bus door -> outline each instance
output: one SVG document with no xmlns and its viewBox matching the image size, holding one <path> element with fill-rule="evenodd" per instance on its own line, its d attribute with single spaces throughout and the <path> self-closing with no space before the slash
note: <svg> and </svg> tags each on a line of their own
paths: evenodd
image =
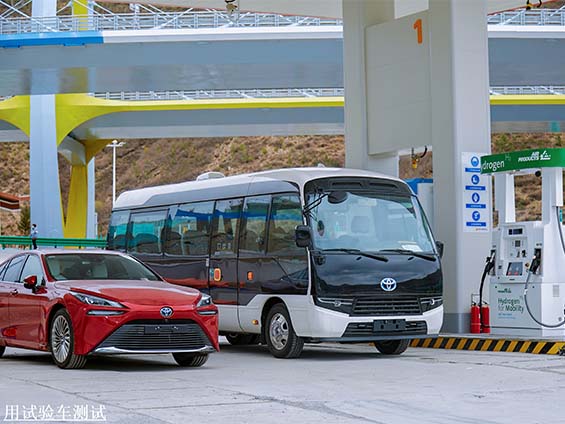
<svg viewBox="0 0 565 424">
<path fill-rule="evenodd" d="M 246 198 L 242 216 L 242 223 L 239 246 L 239 258 L 238 273 L 239 277 L 238 298 L 238 313 L 240 325 L 244 330 L 253 331 L 253 321 L 260 319 L 261 310 L 250 311 L 248 306 L 255 296 L 262 293 L 262 283 L 268 275 L 268 260 L 266 256 L 267 240 L 267 222 L 269 214 L 271 199 L 271 195 L 260 195 Z"/>
<path fill-rule="evenodd" d="M 238 284 L 237 263 L 237 255 L 239 232 L 239 223 L 244 199 L 237 199 L 221 200 L 216 202 L 213 218 L 212 234 L 210 246 L 209 281 L 210 294 L 214 302 L 220 309 L 220 327 L 222 331 L 240 331 L 237 313 L 237 288 Z"/>
<path fill-rule="evenodd" d="M 240 250 L 240 263 L 239 276 L 240 280 L 239 301 L 239 317 L 242 330 L 248 332 L 253 332 L 258 328 L 253 324 L 254 320 L 260 320 L 261 311 L 245 306 L 250 303 L 257 294 L 277 296 L 292 295 L 306 295 L 308 287 L 308 266 L 306 250 L 296 246 L 294 233 L 296 226 L 303 223 L 299 194 L 279 194 L 272 196 L 270 209 L 260 202 L 265 201 L 259 197 L 249 198 L 246 204 L 246 210 L 254 218 L 243 227 L 243 231 L 252 230 L 250 235 L 242 234 L 242 246 Z M 253 238 L 256 232 L 261 245 L 255 245 Z M 244 250 L 244 245 L 248 250 Z"/>
</svg>

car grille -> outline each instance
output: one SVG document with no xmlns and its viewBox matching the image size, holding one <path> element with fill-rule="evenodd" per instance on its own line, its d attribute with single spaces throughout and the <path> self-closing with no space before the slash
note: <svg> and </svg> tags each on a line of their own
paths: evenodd
<svg viewBox="0 0 565 424">
<path fill-rule="evenodd" d="M 353 306 L 352 315 L 369 316 L 394 316 L 417 315 L 421 315 L 421 309 L 419 299 L 416 297 L 363 297 L 361 298 L 357 298 Z"/>
<path fill-rule="evenodd" d="M 425 321 L 407 321 L 406 324 L 405 330 L 401 331 L 392 331 L 375 333 L 373 330 L 373 323 L 350 323 L 341 337 L 358 337 L 385 336 L 394 336 L 405 335 L 410 336 L 423 335 L 427 335 L 427 325 Z"/>
<path fill-rule="evenodd" d="M 210 341 L 200 326 L 192 320 L 176 320 L 167 322 L 159 321 L 138 321 L 129 323 L 124 325 L 119 328 L 101 343 L 97 348 L 114 348 L 132 351 L 157 350 L 161 351 L 180 350 L 196 350 L 212 345 Z"/>
</svg>

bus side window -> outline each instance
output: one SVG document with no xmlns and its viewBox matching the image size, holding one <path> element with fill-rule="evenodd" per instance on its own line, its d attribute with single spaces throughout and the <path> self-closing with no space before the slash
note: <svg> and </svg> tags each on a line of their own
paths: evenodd
<svg viewBox="0 0 565 424">
<path fill-rule="evenodd" d="M 246 198 L 243 214 L 244 219 L 239 248 L 240 252 L 260 253 L 264 253 L 266 249 L 266 232 L 267 220 L 271 198 L 269 195 Z"/>
<path fill-rule="evenodd" d="M 237 245 L 240 215 L 242 208 L 242 199 L 218 200 L 214 211 L 213 224 L 213 230 L 211 242 L 211 255 L 234 254 L 237 252 Z"/>
<path fill-rule="evenodd" d="M 107 237 L 107 244 L 109 250 L 115 250 L 126 251 L 126 238 L 127 228 L 129 217 L 129 211 L 117 211 L 112 213 Z"/>
<path fill-rule="evenodd" d="M 166 210 L 160 210 L 158 211 L 132 213 L 130 220 L 131 224 L 131 228 L 130 239 L 127 244 L 128 252 L 151 254 L 161 254 L 160 240 L 166 217 Z"/>
<path fill-rule="evenodd" d="M 200 202 L 180 205 L 176 210 L 172 210 L 170 217 L 171 223 L 167 238 L 164 244 L 164 252 L 168 254 L 175 255 L 195 256 L 208 255 L 209 249 L 209 240 L 214 204 L 213 200 L 208 202 Z"/>
<path fill-rule="evenodd" d="M 297 249 L 304 250 L 296 246 L 295 237 L 295 227 L 303 224 L 301 204 L 299 196 L 294 194 L 289 194 L 285 195 L 279 195 L 273 196 L 269 225 L 268 253 L 295 252 Z"/>
</svg>

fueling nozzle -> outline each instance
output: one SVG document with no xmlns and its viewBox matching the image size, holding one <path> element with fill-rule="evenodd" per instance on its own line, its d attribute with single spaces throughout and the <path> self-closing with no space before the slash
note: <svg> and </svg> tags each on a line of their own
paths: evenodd
<svg viewBox="0 0 565 424">
<path fill-rule="evenodd" d="M 541 265 L 541 249 L 537 248 L 536 247 L 534 256 L 533 256 L 529 270 L 532 274 L 536 274 L 538 270 Z"/>
</svg>

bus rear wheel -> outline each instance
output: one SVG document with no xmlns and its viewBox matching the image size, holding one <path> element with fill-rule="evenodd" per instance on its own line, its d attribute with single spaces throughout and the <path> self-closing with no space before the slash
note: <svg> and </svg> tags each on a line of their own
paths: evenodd
<svg viewBox="0 0 565 424">
<path fill-rule="evenodd" d="M 286 307 L 283 304 L 279 303 L 273 306 L 267 315 L 266 319 L 265 336 L 268 348 L 272 355 L 278 358 L 290 359 L 299 357 L 302 352 L 304 345 L 304 340 L 296 335 L 291 322 L 290 316 Z"/>
<path fill-rule="evenodd" d="M 387 355 L 399 355 L 406 351 L 410 343 L 410 339 L 405 339 L 401 340 L 386 340 L 373 342 L 375 346 L 380 353 Z"/>
<path fill-rule="evenodd" d="M 260 336 L 253 334 L 236 333 L 232 333 L 225 336 L 228 341 L 231 345 L 237 346 L 244 345 L 254 345 L 259 344 L 260 340 Z"/>
</svg>

